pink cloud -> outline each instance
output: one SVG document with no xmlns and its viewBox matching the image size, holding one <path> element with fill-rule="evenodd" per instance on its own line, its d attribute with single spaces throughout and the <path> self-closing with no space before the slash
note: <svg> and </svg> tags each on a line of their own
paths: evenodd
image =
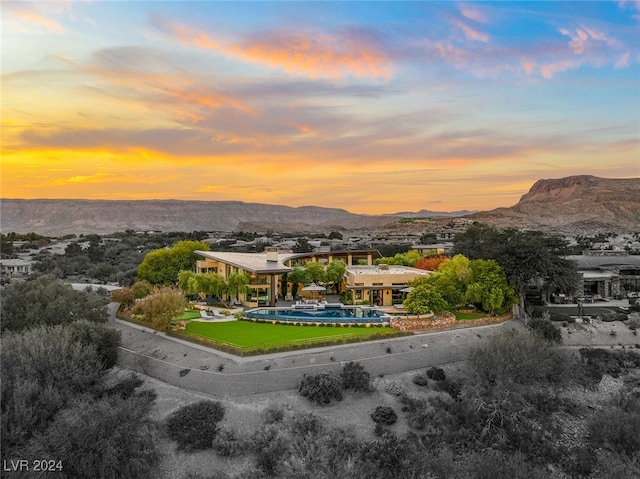
<svg viewBox="0 0 640 479">
<path fill-rule="evenodd" d="M 288 73 L 316 78 L 321 77 L 338 78 L 347 75 L 363 78 L 388 78 L 391 74 L 391 63 L 388 55 L 366 36 L 356 31 L 343 31 L 333 34 L 318 32 L 305 33 L 289 31 L 273 31 L 247 37 L 236 42 L 216 40 L 205 33 L 183 25 L 178 25 L 163 19 L 159 22 L 161 28 L 175 37 L 183 43 L 217 51 L 218 53 L 252 63 L 264 64 L 273 68 L 280 68 Z"/>
<path fill-rule="evenodd" d="M 484 12 L 483 12 L 476 7 L 478 6 L 474 6 L 466 4 L 460 4 L 459 7 L 460 13 L 466 18 L 473 21 L 480 23 L 487 23 L 488 21 L 487 17 Z"/>
<path fill-rule="evenodd" d="M 19 4 L 11 2 L 3 2 L 2 6 L 17 15 L 23 21 L 44 27 L 50 31 L 60 34 L 65 34 L 65 28 L 59 23 L 52 19 L 35 12 L 31 7 L 34 4 L 25 4 L 23 3 Z"/>
<path fill-rule="evenodd" d="M 485 43 L 489 43 L 489 36 L 486 34 L 476 30 L 463 22 L 458 20 L 452 20 L 455 26 L 461 30 L 464 34 L 466 38 L 471 40 Z"/>
</svg>

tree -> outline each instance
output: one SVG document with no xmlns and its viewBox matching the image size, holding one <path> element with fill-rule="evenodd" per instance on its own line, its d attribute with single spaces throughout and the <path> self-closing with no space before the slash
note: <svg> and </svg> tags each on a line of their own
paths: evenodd
<svg viewBox="0 0 640 479">
<path fill-rule="evenodd" d="M 311 282 L 306 269 L 299 266 L 295 266 L 292 271 L 288 273 L 287 279 L 292 285 L 292 294 L 294 297 L 297 295 L 299 284 L 307 284 Z"/>
<path fill-rule="evenodd" d="M 338 376 L 331 372 L 324 372 L 316 375 L 304 375 L 299 387 L 299 394 L 310 401 L 321 405 L 330 403 L 333 398 L 338 401 L 342 400 L 342 381 Z"/>
<path fill-rule="evenodd" d="M 250 279 L 249 275 L 245 272 L 234 272 L 229 274 L 226 281 L 226 291 L 230 298 L 231 299 L 237 299 L 238 294 L 242 293 L 246 293 L 248 290 L 248 286 L 250 283 Z"/>
<path fill-rule="evenodd" d="M 326 281 L 326 273 L 324 265 L 322 263 L 314 261 L 306 263 L 305 268 L 307 276 L 311 283 L 320 284 L 324 284 Z"/>
<path fill-rule="evenodd" d="M 77 478 L 101 478 L 116 477 L 124 479 L 135 479 L 143 477 L 150 477 L 154 467 L 160 459 L 160 454 L 157 444 L 158 428 L 156 423 L 149 418 L 151 403 L 148 397 L 141 395 L 124 398 L 116 395 L 97 400 L 82 398 L 76 401 L 71 407 L 60 412 L 43 434 L 35 437 L 26 447 L 23 457 L 31 459 L 54 458 L 62 463 L 65 476 Z"/>
<path fill-rule="evenodd" d="M 407 296 L 403 303 L 405 310 L 412 314 L 419 314 L 419 315 L 444 311 L 448 307 L 448 303 L 444 300 L 442 296 L 432 285 L 423 283 L 416 286 L 413 289 Z"/>
<path fill-rule="evenodd" d="M 306 238 L 298 238 L 296 244 L 292 247 L 292 251 L 295 253 L 304 253 L 311 252 L 313 251 L 313 247 Z"/>
<path fill-rule="evenodd" d="M 218 431 L 218 423 L 224 418 L 225 412 L 224 405 L 217 401 L 203 400 L 183 407 L 174 412 L 167 420 L 167 429 L 169 437 L 178 443 L 178 449 L 190 451 L 200 450 L 212 448 L 213 444 L 212 441 Z"/>
<path fill-rule="evenodd" d="M 340 282 L 344 276 L 346 271 L 346 264 L 341 260 L 334 260 L 326 266 L 326 276 L 325 280 L 327 284 L 334 286 Z"/>
<path fill-rule="evenodd" d="M 471 259 L 493 259 L 498 262 L 514 285 L 518 294 L 520 305 L 524 309 L 525 288 L 530 284 L 542 284 L 547 294 L 553 289 L 558 288 L 572 294 L 579 282 L 579 278 L 575 264 L 563 257 L 568 251 L 567 242 L 558 237 L 548 236 L 540 232 L 530 231 L 525 232 L 514 229 L 501 230 L 481 224 L 474 224 L 464 233 L 456 235 L 454 242 L 454 252 L 463 254 Z"/>
<path fill-rule="evenodd" d="M 392 257 L 383 257 L 376 260 L 376 264 L 381 264 L 402 265 L 406 266 L 413 267 L 416 262 L 423 258 L 420 252 L 416 250 L 410 250 L 403 253 L 397 253 Z"/>
<path fill-rule="evenodd" d="M 94 292 L 80 291 L 75 291 L 69 285 L 59 284 L 52 276 L 42 276 L 30 281 L 12 283 L 0 290 L 0 329 L 4 331 L 9 330 L 16 331 L 44 324 L 49 325 L 66 324 L 83 319 L 94 322 L 107 322 L 107 311 L 106 307 L 108 300 Z"/>
<path fill-rule="evenodd" d="M 451 259 L 443 262 L 435 273 L 430 276 L 426 281 L 434 287 L 449 305 L 456 306 L 464 303 L 465 299 L 467 286 L 472 280 L 472 273 L 469 259 L 462 255 L 456 255 Z"/>
<path fill-rule="evenodd" d="M 78 340 L 77 332 L 66 326 L 49 326 L 41 325 L 22 332 L 5 332 L 2 337 L 0 347 L 0 366 L 2 385 L 0 407 L 1 412 L 2 452 L 3 457 L 7 457 L 10 452 L 23 446 L 37 433 L 44 432 L 56 414 L 81 393 L 90 391 L 106 373 L 103 362 L 95 347 Z"/>
<path fill-rule="evenodd" d="M 331 231 L 328 236 L 328 239 L 337 239 L 341 240 L 343 239 L 343 235 L 339 232 L 335 231 Z"/>
<path fill-rule="evenodd" d="M 147 253 L 137 270 L 138 278 L 142 280 L 146 280 L 153 284 L 160 285 L 168 285 L 177 282 L 180 271 L 187 270 L 194 270 L 198 258 L 193 251 L 200 250 L 207 251 L 210 249 L 208 243 L 186 240 L 177 242 L 171 249 L 158 249 Z"/>
<path fill-rule="evenodd" d="M 145 320 L 150 322 L 154 328 L 163 331 L 169 330 L 173 318 L 180 315 L 184 310 L 187 305 L 187 302 L 179 289 L 168 287 L 159 287 L 154 290 L 151 295 L 144 298 L 134 306 L 133 310 L 134 314 L 142 314 Z"/>
<path fill-rule="evenodd" d="M 413 267 L 420 269 L 431 271 L 436 271 L 440 266 L 442 264 L 450 258 L 444 254 L 440 254 L 438 255 L 426 256 L 417 261 L 416 262 Z"/>
<path fill-rule="evenodd" d="M 489 312 L 492 316 L 495 311 L 504 307 L 508 307 L 517 302 L 517 296 L 514 290 L 510 284 L 502 267 L 495 260 L 489 260 L 477 259 L 470 262 L 470 267 L 472 274 L 472 283 L 467 286 L 467 300 L 476 304 L 481 304 L 483 310 Z"/>
</svg>

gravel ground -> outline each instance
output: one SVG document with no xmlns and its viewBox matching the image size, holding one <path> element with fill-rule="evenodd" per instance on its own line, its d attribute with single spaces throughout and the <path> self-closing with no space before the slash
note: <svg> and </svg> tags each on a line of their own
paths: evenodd
<svg viewBox="0 0 640 479">
<path fill-rule="evenodd" d="M 400 384 L 409 394 L 426 391 L 412 383 L 411 379 L 418 370 L 374 378 L 375 390 L 372 394 L 346 394 L 344 400 L 327 406 L 317 406 L 300 397 L 295 390 L 290 390 L 224 399 L 197 392 L 175 387 L 144 375 L 145 387 L 154 389 L 158 395 L 151 416 L 161 422 L 174 411 L 185 405 L 202 399 L 219 400 L 225 405 L 226 413 L 222 425 L 250 435 L 261 423 L 263 410 L 270 406 L 282 406 L 289 416 L 309 412 L 319 415 L 327 426 L 348 428 L 364 439 L 373 437 L 373 423 L 369 415 L 379 405 L 392 406 L 400 414 L 400 406 L 395 397 L 384 391 L 389 383 Z M 120 325 L 124 346 L 187 367 L 202 367 L 215 368 L 223 363 L 225 371 L 261 370 L 267 364 L 277 367 L 288 364 L 301 353 L 284 355 L 267 359 L 253 358 L 245 360 L 216 352 L 165 340 L 159 341 L 155 334 Z M 240 475 L 243 469 L 249 467 L 250 459 L 244 458 L 231 460 L 219 458 L 212 451 L 188 454 L 175 451 L 175 444 L 163 436 L 159 442 L 163 457 L 157 479 L 179 479 L 193 477 L 207 477 L 214 471 L 224 471 Z M 581 346 L 632 347 L 640 340 L 621 322 L 605 323 L 597 320 L 587 324 L 579 322 L 562 327 L 565 344 L 576 347 Z M 597 389 L 573 390 L 569 393 L 577 402 L 590 408 L 601 408 L 623 385 L 623 379 L 604 376 Z M 580 418 L 566 416 L 557 418 L 563 429 L 563 441 L 567 446 L 579 444 L 585 438 L 585 421 Z M 452 363 L 444 367 L 448 377 L 463 374 L 465 363 Z M 391 429 L 399 433 L 408 429 L 403 415 L 399 414 L 399 420 Z M 461 331 L 441 333 L 441 341 L 452 341 Z M 128 370 L 118 370 L 117 374 L 128 374 Z"/>
</svg>

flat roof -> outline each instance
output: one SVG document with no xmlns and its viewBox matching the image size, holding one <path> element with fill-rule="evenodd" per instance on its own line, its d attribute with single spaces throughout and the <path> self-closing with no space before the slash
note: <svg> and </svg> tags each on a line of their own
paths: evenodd
<svg viewBox="0 0 640 479">
<path fill-rule="evenodd" d="M 401 265 L 382 265 L 372 266 L 357 265 L 353 266 L 347 266 L 347 272 L 354 274 L 383 274 L 387 275 L 400 274 L 408 274 L 410 273 L 422 275 L 429 275 L 433 272 L 425 270 Z"/>
<path fill-rule="evenodd" d="M 194 253 L 200 256 L 234 266 L 249 272 L 261 274 L 281 274 L 291 272 L 292 268 L 284 265 L 284 262 L 292 256 L 291 254 L 284 254 L 278 253 L 278 257 L 277 261 L 267 261 L 267 252 L 257 253 L 221 252 L 195 250 Z"/>
<path fill-rule="evenodd" d="M 331 256 L 342 257 L 350 255 L 368 254 L 379 255 L 377 250 L 340 251 L 326 252 L 294 253 L 277 253 L 277 261 L 267 261 L 267 252 L 253 253 L 227 252 L 205 251 L 196 250 L 194 253 L 200 256 L 234 266 L 249 272 L 260 274 L 281 274 L 291 272 L 293 268 L 286 266 L 284 262 L 294 259 L 308 257 L 324 257 Z"/>
</svg>

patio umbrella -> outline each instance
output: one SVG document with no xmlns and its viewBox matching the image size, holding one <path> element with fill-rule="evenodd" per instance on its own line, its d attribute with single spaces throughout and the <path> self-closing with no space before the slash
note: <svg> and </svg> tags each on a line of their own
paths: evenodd
<svg viewBox="0 0 640 479">
<path fill-rule="evenodd" d="M 315 284 L 311 284 L 313 285 L 306 286 L 301 289 L 304 291 L 310 291 L 314 292 L 325 291 L 326 289 L 326 287 Z"/>
<path fill-rule="evenodd" d="M 324 291 L 322 292 L 326 291 L 326 287 L 315 284 L 311 284 L 302 288 L 302 291 L 309 291 L 314 293 Z"/>
</svg>

